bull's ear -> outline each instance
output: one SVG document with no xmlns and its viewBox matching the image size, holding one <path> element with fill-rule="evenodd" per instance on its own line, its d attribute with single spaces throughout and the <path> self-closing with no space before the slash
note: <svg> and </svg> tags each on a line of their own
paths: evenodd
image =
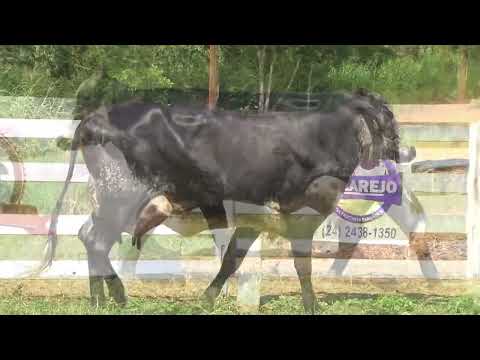
<svg viewBox="0 0 480 360">
<path fill-rule="evenodd" d="M 375 133 L 381 129 L 382 127 L 380 123 L 381 119 L 378 118 L 378 114 L 374 107 L 367 101 L 358 99 L 353 102 L 353 108 L 357 113 L 362 115 L 368 125 L 369 129 Z"/>
<path fill-rule="evenodd" d="M 379 120 L 376 114 L 372 114 L 370 113 L 368 117 L 367 115 L 367 120 L 370 124 L 372 128 L 375 133 L 379 131 L 380 131 L 381 127 L 379 123 Z"/>
<path fill-rule="evenodd" d="M 357 129 L 357 139 L 359 143 L 361 151 L 361 158 L 364 160 L 369 160 L 372 158 L 373 146 L 372 135 L 370 130 L 370 126 L 367 125 L 367 121 L 365 119 L 363 115 L 358 115 L 355 122 L 355 125 Z"/>
</svg>

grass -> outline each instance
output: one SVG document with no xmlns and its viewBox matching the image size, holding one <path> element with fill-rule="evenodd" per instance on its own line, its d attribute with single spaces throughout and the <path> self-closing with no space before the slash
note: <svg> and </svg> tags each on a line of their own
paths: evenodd
<svg viewBox="0 0 480 360">
<path fill-rule="evenodd" d="M 21 162 L 58 163 L 64 163 L 68 164 L 70 159 L 70 151 L 65 152 L 57 148 L 56 139 L 29 139 L 9 138 L 10 142 L 14 144 L 21 158 Z M 8 161 L 8 154 L 4 151 L 0 151 L 0 161 Z M 84 163 L 82 154 L 77 155 L 76 163 Z M 1 127 L 1 120 L 0 125 Z"/>
<path fill-rule="evenodd" d="M 87 298 L 47 297 L 27 297 L 19 295 L 0 298 L 0 314 L 17 314 L 28 315 L 51 314 L 94 315 L 228 315 L 235 315 L 244 313 L 239 309 L 233 296 L 220 299 L 212 310 L 208 309 L 201 300 L 194 298 L 181 299 L 163 298 L 130 298 L 129 302 L 125 308 L 118 307 L 113 303 L 108 303 L 105 307 L 97 308 L 91 307 Z M 331 296 L 327 295 L 319 296 L 317 314 L 322 315 L 466 315 L 480 315 L 480 302 L 476 298 L 468 296 L 446 297 L 394 295 L 351 295 L 346 294 Z M 300 295 L 283 295 L 271 298 L 264 297 L 258 313 L 262 315 L 300 315 L 304 314 Z"/>
<path fill-rule="evenodd" d="M 71 119 L 73 109 L 75 105 L 75 99 L 46 97 L 30 97 L 0 96 L 0 117 L 7 118 L 47 119 Z"/>
</svg>

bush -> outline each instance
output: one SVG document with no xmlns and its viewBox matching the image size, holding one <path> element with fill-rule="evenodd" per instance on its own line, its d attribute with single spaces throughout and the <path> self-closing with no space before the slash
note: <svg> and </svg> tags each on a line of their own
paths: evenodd
<svg viewBox="0 0 480 360">
<path fill-rule="evenodd" d="M 99 46 L 77 46 L 37 45 L 33 46 L 4 46 L 0 48 L 0 95 L 11 96 L 60 97 L 73 98 L 79 85 L 101 67 L 105 68 L 110 76 L 135 91 L 139 89 L 208 89 L 208 58 L 205 46 Z M 301 52 L 286 52 L 284 56 L 278 56 L 274 70 L 272 92 L 294 91 L 300 93 L 306 92 L 311 78 L 312 92 L 330 91 L 334 89 L 351 90 L 361 86 L 383 94 L 391 103 L 429 103 L 450 102 L 455 100 L 457 88 L 457 54 L 454 50 L 437 47 L 417 46 L 415 51 L 386 51 L 382 47 L 366 48 L 353 55 L 353 51 L 335 52 L 325 56 L 325 50 L 314 47 L 303 47 Z M 224 91 L 258 93 L 258 66 L 255 46 L 223 47 L 220 58 L 221 86 L 220 97 Z M 480 47 L 471 49 L 468 85 L 470 96 L 480 96 Z M 301 65 L 291 84 L 289 79 L 299 58 Z M 244 104 L 245 100 L 228 99 L 229 102 Z M 247 101 L 253 108 L 256 101 Z"/>
</svg>

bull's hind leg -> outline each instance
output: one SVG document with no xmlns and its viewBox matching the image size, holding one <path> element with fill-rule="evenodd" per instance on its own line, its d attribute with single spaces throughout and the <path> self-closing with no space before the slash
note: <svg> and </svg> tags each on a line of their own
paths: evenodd
<svg viewBox="0 0 480 360">
<path fill-rule="evenodd" d="M 157 196 L 149 201 L 149 202 L 142 210 L 138 218 L 132 237 L 132 246 L 136 246 L 138 250 L 141 250 L 142 244 L 142 237 L 149 231 L 162 224 L 168 217 L 172 215 L 173 209 L 172 205 L 165 196 Z"/>
<path fill-rule="evenodd" d="M 87 221 L 83 224 L 79 231 L 78 236 L 84 245 L 87 251 L 87 255 L 89 274 L 89 283 L 91 300 L 91 304 L 98 307 L 105 303 L 105 296 L 103 280 L 103 276 L 96 274 L 94 270 L 95 266 L 88 250 L 91 246 L 94 241 L 93 236 L 93 215 L 91 215 Z"/>
<path fill-rule="evenodd" d="M 174 206 L 169 202 L 167 198 L 162 195 L 151 200 L 142 211 L 134 231 L 132 239 L 132 245 L 136 245 L 139 250 L 141 247 L 141 239 L 150 230 L 164 222 L 172 214 Z M 210 206 L 199 206 L 205 218 L 209 230 L 213 233 L 216 245 L 221 259 L 226 251 L 222 248 L 230 241 L 231 234 L 228 229 L 228 223 L 225 209 L 222 202 L 218 204 Z M 193 204 L 178 204 L 182 208 L 187 208 L 194 207 Z M 218 296 L 220 291 L 215 291 L 214 300 Z"/>
<path fill-rule="evenodd" d="M 118 239 L 121 233 L 115 234 L 104 231 L 100 231 L 92 216 L 81 228 L 79 232 L 79 238 L 84 243 L 87 253 L 89 272 L 89 277 L 91 301 L 92 305 L 99 306 L 105 304 L 105 296 L 103 282 L 105 280 L 109 291 L 109 295 L 119 304 L 123 306 L 126 302 L 125 289 L 120 279 L 113 268 L 108 256 L 111 249 L 114 244 Z"/>
<path fill-rule="evenodd" d="M 150 200 L 149 202 L 141 211 L 136 222 L 132 235 L 132 243 L 133 251 L 129 252 L 127 261 L 122 261 L 121 266 L 120 273 L 129 276 L 135 276 L 136 272 L 136 266 L 140 257 L 142 248 L 145 244 L 146 240 L 144 236 L 151 230 L 160 225 L 172 214 L 172 206 L 168 200 L 163 196 L 159 196 Z"/>
</svg>

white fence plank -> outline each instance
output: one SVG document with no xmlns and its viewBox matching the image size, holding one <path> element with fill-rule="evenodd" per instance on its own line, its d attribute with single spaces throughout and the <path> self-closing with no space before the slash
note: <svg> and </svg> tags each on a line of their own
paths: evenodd
<svg viewBox="0 0 480 360">
<path fill-rule="evenodd" d="M 0 235 L 47 235 L 50 215 L 31 215 L 9 214 L 0 214 Z M 205 229 L 205 223 L 198 221 L 187 221 L 180 217 L 171 217 L 161 225 L 157 227 L 149 235 L 193 236 L 193 234 L 204 235 L 211 235 L 210 231 Z M 428 220 L 426 232 L 448 233 L 453 232 L 464 232 L 465 226 L 464 227 L 463 217 L 454 217 L 450 215 L 438 215 Z M 58 220 L 57 227 L 57 235 L 71 235 L 76 236 L 80 228 L 87 220 L 90 215 L 61 215 Z M 350 238 L 326 237 L 315 236 L 315 241 L 322 241 L 352 243 L 384 245 L 407 245 L 409 240 L 399 239 L 382 239 L 366 237 L 359 240 L 355 237 Z M 318 227 L 317 232 L 323 225 L 323 224 Z"/>
<path fill-rule="evenodd" d="M 0 119 L 0 134 L 10 138 L 26 138 L 51 139 L 60 136 L 71 137 L 80 121 L 49 119 Z M 397 264 L 391 259 L 382 264 L 380 260 L 348 260 L 345 273 L 363 276 L 401 276 L 423 277 L 422 262 L 414 261 L 401 261 Z M 459 174 L 410 174 L 404 180 L 414 185 L 412 191 L 465 193 L 467 176 Z M 408 139 L 417 141 L 434 140 L 441 134 L 447 140 L 467 140 L 468 130 L 464 125 L 447 126 L 439 125 L 422 125 L 399 125 L 403 128 L 402 132 Z M 21 234 L 46 234 L 48 230 L 48 216 L 27 218 L 30 215 L 12 215 L 0 214 L 0 234 L 10 235 Z M 58 163 L 24 163 L 26 181 L 51 182 L 64 182 L 69 164 Z M 212 262 L 216 265 L 205 265 L 199 261 L 190 262 L 164 263 L 140 262 L 136 270 L 141 270 L 138 274 L 155 274 L 155 266 L 167 267 L 166 276 L 174 275 L 183 271 L 198 271 L 202 273 L 203 266 L 217 266 L 219 262 Z M 470 274 L 480 274 L 480 259 L 480 231 L 474 226 L 473 214 L 469 224 L 469 258 L 468 265 Z M 79 227 L 87 220 L 88 216 L 82 215 L 61 215 L 57 229 L 58 235 L 77 235 Z M 448 276 L 464 276 L 467 262 L 439 262 L 439 273 Z M 180 221 L 172 218 L 170 225 L 167 223 L 156 228 L 151 234 L 158 235 L 181 235 L 181 231 L 173 230 L 179 228 Z M 274 269 L 283 269 L 279 274 L 295 275 L 295 270 L 280 262 L 269 263 L 274 260 L 263 260 L 262 267 L 267 267 L 267 273 L 271 273 Z M 235 205 L 237 214 L 265 214 L 265 208 L 239 203 Z M 72 182 L 83 183 L 88 182 L 88 172 L 84 164 L 76 164 Z M 332 264 L 333 259 L 315 259 L 318 277 L 329 273 L 328 264 Z M 16 271 L 25 262 L 0 262 L 0 278 L 5 270 Z M 2 162 L 7 169 L 7 173 L 0 176 L 1 181 L 14 181 L 12 163 Z M 56 262 L 59 271 L 54 268 L 50 274 L 54 277 L 63 276 L 71 271 L 60 266 L 61 262 Z M 69 262 L 74 269 L 84 269 L 86 265 L 81 262 Z M 314 210 L 303 208 L 296 214 L 315 215 Z M 391 243 L 389 240 L 381 241 L 373 240 L 374 244 Z M 469 192 L 474 181 L 469 181 Z M 200 234 L 211 234 L 207 229 Z M 470 131 L 470 142 L 473 135 Z M 469 215 L 474 213 L 469 209 Z M 268 266 L 274 266 L 269 271 Z M 361 242 L 366 243 L 368 238 Z M 438 276 L 432 273 L 432 277 Z M 477 152 L 479 148 L 476 144 Z"/>
<path fill-rule="evenodd" d="M 9 137 L 32 138 L 55 138 L 59 136 L 72 137 L 76 128 L 80 122 L 79 120 L 57 119 L 28 119 L 6 118 L 0 118 L 0 133 L 4 136 Z M 468 124 L 414 124 L 400 124 L 400 128 L 402 143 L 409 144 L 416 141 L 468 141 Z"/>
<path fill-rule="evenodd" d="M 437 279 L 459 279 L 464 278 L 467 261 L 387 260 L 372 260 L 354 259 L 344 260 L 345 264 L 342 275 L 337 275 L 331 270 L 335 259 L 312 259 L 312 275 L 316 277 L 332 277 L 336 276 L 347 277 L 417 278 L 422 277 Z M 140 260 L 136 264 L 129 261 L 112 261 L 113 266 L 122 276 L 121 268 L 136 267 L 136 278 L 143 278 L 170 279 L 176 277 L 200 277 L 213 278 L 219 270 L 219 263 L 214 259 L 209 260 Z M 53 262 L 52 267 L 37 277 L 41 278 L 88 278 L 88 268 L 86 260 L 59 260 Z M 262 272 L 265 277 L 297 277 L 293 263 L 293 259 L 264 259 L 262 263 Z M 22 273 L 32 269 L 37 265 L 38 261 L 20 261 L 0 260 L 0 278 L 5 279 L 17 278 Z"/>
<path fill-rule="evenodd" d="M 466 194 L 467 190 L 467 176 L 464 174 L 442 173 L 403 173 L 403 181 L 411 191 L 415 192 L 438 193 L 451 193 Z"/>
<path fill-rule="evenodd" d="M 0 214 L 0 234 L 5 235 L 47 235 L 50 223 L 49 219 L 49 215 L 40 216 L 32 215 Z M 57 227 L 57 235 L 71 235 L 76 236 L 80 228 L 88 219 L 90 215 L 61 215 L 58 220 Z M 170 235 L 181 236 L 181 233 L 174 230 L 171 228 L 179 228 L 182 233 L 184 233 L 181 229 L 181 222 L 177 219 L 173 218 L 168 220 L 165 225 L 163 224 L 155 228 L 150 234 L 155 235 Z M 200 232 L 200 235 L 207 235 L 211 233 L 207 230 Z"/>
<path fill-rule="evenodd" d="M 480 172 L 480 161 L 479 157 L 480 147 L 480 123 L 476 123 L 471 125 L 469 147 L 469 157 L 470 163 L 468 175 L 467 217 L 467 255 L 468 261 L 467 276 L 471 278 L 475 278 L 480 276 L 480 227 L 479 223 L 480 205 L 480 184 L 479 180 Z"/>
<path fill-rule="evenodd" d="M 27 162 L 22 164 L 7 162 L 0 162 L 6 169 L 6 174 L 0 174 L 0 181 L 15 181 L 14 172 L 13 170 L 14 166 L 19 167 L 23 167 L 24 171 L 24 180 L 31 182 L 65 182 L 68 171 L 69 164 L 61 163 L 39 163 Z M 76 183 L 88 183 L 89 173 L 85 164 L 75 164 L 74 171 L 71 182 Z"/>
<path fill-rule="evenodd" d="M 8 119 L 2 118 L 0 121 L 0 134 L 5 137 L 12 138 L 18 137 L 21 138 L 33 138 L 44 139 L 55 138 L 61 136 L 68 137 L 72 137 L 75 130 L 79 123 L 79 121 L 69 120 L 47 119 Z"/>
<path fill-rule="evenodd" d="M 435 173 L 404 173 L 403 180 L 410 190 L 416 192 L 439 193 L 453 193 L 466 194 L 467 175 L 463 174 Z M 28 162 L 21 164 L 2 161 L 1 163 L 6 169 L 8 173 L 0 175 L 0 180 L 5 181 L 14 181 L 13 170 L 13 166 L 22 166 L 25 174 L 25 180 L 39 182 L 64 182 L 68 172 L 69 164 L 65 163 L 52 163 Z M 74 173 L 71 181 L 75 183 L 86 183 L 89 177 L 88 170 L 85 164 L 81 163 L 77 163 L 74 169 Z M 254 214 L 265 214 L 265 207 L 239 203 L 237 209 L 240 213 L 244 212 Z M 317 213 L 309 208 L 303 208 L 293 214 L 310 215 Z"/>
</svg>

